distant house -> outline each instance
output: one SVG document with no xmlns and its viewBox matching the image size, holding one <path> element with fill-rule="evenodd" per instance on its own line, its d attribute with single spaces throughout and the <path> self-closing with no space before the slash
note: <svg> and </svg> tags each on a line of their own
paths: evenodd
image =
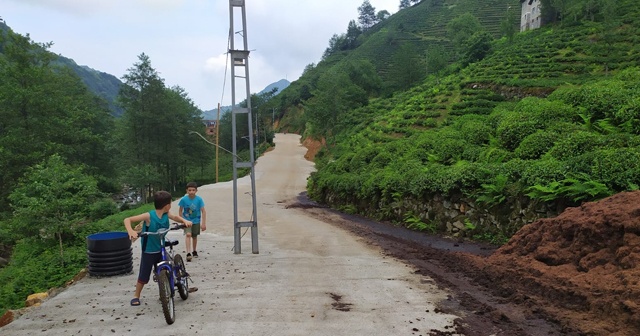
<svg viewBox="0 0 640 336">
<path fill-rule="evenodd" d="M 213 137 L 216 135 L 217 129 L 217 121 L 215 120 L 203 120 L 204 125 L 205 123 L 206 129 L 206 134 L 209 136 Z"/>
<path fill-rule="evenodd" d="M 521 32 L 532 29 L 540 28 L 541 24 L 541 0 L 521 0 L 521 19 L 520 30 Z"/>
</svg>

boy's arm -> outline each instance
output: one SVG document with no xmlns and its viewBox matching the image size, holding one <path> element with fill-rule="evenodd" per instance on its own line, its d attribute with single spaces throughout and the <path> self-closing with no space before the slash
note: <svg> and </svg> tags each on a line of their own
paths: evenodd
<svg viewBox="0 0 640 336">
<path fill-rule="evenodd" d="M 150 217 L 149 212 L 145 213 L 134 216 L 129 217 L 124 219 L 124 225 L 128 233 L 130 238 L 133 239 L 138 238 L 138 232 L 134 231 L 131 225 L 132 222 L 137 222 L 144 221 L 145 223 L 144 225 L 149 222 L 150 218 Z"/>
<path fill-rule="evenodd" d="M 205 231 L 206 229 L 206 212 L 204 206 L 201 209 L 201 223 L 200 221 L 202 231 Z"/>
<path fill-rule="evenodd" d="M 190 227 L 192 226 L 192 222 L 183 218 L 182 217 L 178 215 L 174 215 L 170 213 L 168 213 L 168 216 L 171 220 L 179 222 L 184 224 L 188 227 Z"/>
</svg>

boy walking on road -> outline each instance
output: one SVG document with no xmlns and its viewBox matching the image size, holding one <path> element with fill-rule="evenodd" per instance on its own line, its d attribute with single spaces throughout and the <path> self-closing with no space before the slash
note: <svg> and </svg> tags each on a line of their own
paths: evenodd
<svg viewBox="0 0 640 336">
<path fill-rule="evenodd" d="M 144 221 L 143 226 L 143 231 L 148 232 L 156 232 L 161 229 L 170 228 L 169 219 L 178 222 L 183 223 L 188 227 L 192 227 L 192 222 L 177 215 L 169 213 L 171 206 L 172 199 L 170 193 L 165 191 L 157 191 L 154 196 L 154 202 L 155 210 L 134 216 L 129 217 L 124 219 L 124 224 L 131 239 L 138 238 L 138 233 L 132 227 L 131 223 Z M 140 269 L 135 291 L 134 296 L 130 303 L 133 306 L 139 306 L 141 292 L 145 284 L 149 282 L 152 269 L 158 262 L 162 261 L 162 255 L 161 251 L 163 242 L 161 236 L 148 236 L 141 240 L 142 244 L 142 254 L 140 264 Z"/>
<path fill-rule="evenodd" d="M 179 213 L 185 218 L 189 220 L 193 223 L 193 227 L 188 227 L 184 229 L 186 237 L 186 242 L 185 244 L 187 253 L 186 258 L 189 263 L 192 259 L 192 256 L 198 259 L 197 246 L 197 238 L 201 231 L 206 231 L 206 214 L 204 201 L 200 196 L 196 195 L 197 191 L 197 183 L 193 182 L 188 182 L 186 191 L 187 193 L 179 202 Z"/>
</svg>

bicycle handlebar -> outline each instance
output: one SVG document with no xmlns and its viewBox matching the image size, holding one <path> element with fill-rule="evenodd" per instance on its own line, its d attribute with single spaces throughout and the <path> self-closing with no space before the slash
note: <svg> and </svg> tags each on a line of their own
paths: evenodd
<svg viewBox="0 0 640 336">
<path fill-rule="evenodd" d="M 152 235 L 163 235 L 167 233 L 168 231 L 173 230 L 177 230 L 185 228 L 186 226 L 185 224 L 173 223 L 174 225 L 167 228 L 159 229 L 158 231 L 154 232 L 140 232 L 138 233 L 138 237 L 140 237 Z"/>
</svg>

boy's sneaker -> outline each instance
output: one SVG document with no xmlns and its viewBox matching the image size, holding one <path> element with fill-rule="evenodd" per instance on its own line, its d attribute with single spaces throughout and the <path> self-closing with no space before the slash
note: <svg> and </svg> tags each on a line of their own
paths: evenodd
<svg viewBox="0 0 640 336">
<path fill-rule="evenodd" d="M 192 258 L 192 257 L 191 253 L 187 253 L 186 258 L 187 262 L 191 262 Z"/>
<path fill-rule="evenodd" d="M 195 250 L 193 253 L 193 257 L 196 258 L 198 258 L 198 254 Z"/>
</svg>

